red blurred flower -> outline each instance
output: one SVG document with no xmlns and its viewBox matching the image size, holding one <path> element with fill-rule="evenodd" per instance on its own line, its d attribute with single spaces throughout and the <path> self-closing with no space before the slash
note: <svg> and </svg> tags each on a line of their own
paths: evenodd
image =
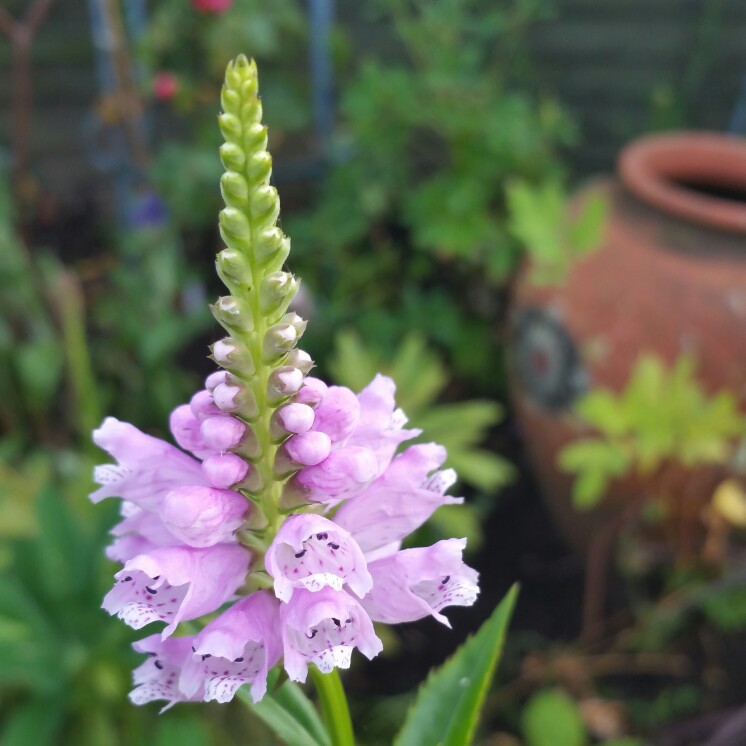
<svg viewBox="0 0 746 746">
<path fill-rule="evenodd" d="M 231 8 L 233 0 L 192 0 L 192 5 L 195 10 L 202 13 L 221 13 L 225 12 Z"/>
<path fill-rule="evenodd" d="M 179 89 L 180 83 L 179 78 L 173 73 L 165 71 L 161 71 L 156 74 L 153 81 L 153 94 L 158 100 L 165 101 L 172 99 Z"/>
</svg>

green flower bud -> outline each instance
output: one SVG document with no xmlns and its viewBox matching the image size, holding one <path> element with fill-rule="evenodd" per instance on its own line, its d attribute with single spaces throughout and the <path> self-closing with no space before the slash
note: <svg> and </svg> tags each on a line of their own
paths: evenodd
<svg viewBox="0 0 746 746">
<path fill-rule="evenodd" d="M 246 169 L 249 179 L 256 183 L 267 183 L 270 177 L 272 170 L 272 157 L 268 151 L 259 151 L 250 157 L 246 165 Z"/>
<path fill-rule="evenodd" d="M 267 275 L 262 282 L 259 291 L 259 299 L 260 309 L 266 313 L 284 311 L 294 298 L 300 286 L 300 282 L 290 273 L 279 271 Z"/>
<path fill-rule="evenodd" d="M 226 204 L 235 207 L 245 207 L 248 203 L 249 187 L 245 178 L 235 171 L 226 171 L 221 178 L 221 192 Z"/>
<path fill-rule="evenodd" d="M 230 142 L 236 142 L 240 141 L 243 129 L 240 119 L 233 114 L 227 113 L 220 113 L 218 119 L 220 128 L 225 139 Z"/>
<path fill-rule="evenodd" d="M 219 213 L 219 226 L 221 235 L 226 244 L 230 247 L 248 253 L 251 246 L 251 228 L 247 217 L 238 209 L 231 207 L 227 207 Z"/>
<path fill-rule="evenodd" d="M 251 153 L 266 150 L 268 137 L 267 136 L 267 128 L 259 123 L 255 123 L 247 126 L 244 130 L 243 137 L 243 146 L 246 153 Z"/>
<path fill-rule="evenodd" d="M 241 379 L 250 378 L 256 371 L 255 365 L 251 355 L 248 350 L 230 337 L 216 342 L 211 347 L 211 359 L 221 367 L 229 371 Z"/>
<path fill-rule="evenodd" d="M 241 107 L 241 99 L 238 92 L 227 87 L 228 86 L 223 86 L 221 92 L 221 107 L 224 112 L 235 115 L 239 114 Z"/>
<path fill-rule="evenodd" d="M 217 254 L 216 261 L 216 268 L 219 276 L 226 286 L 230 289 L 240 287 L 249 288 L 252 283 L 252 273 L 250 264 L 246 255 L 234 249 L 227 248 Z"/>
<path fill-rule="evenodd" d="M 224 142 L 220 148 L 220 157 L 225 168 L 230 171 L 240 172 L 243 168 L 246 162 L 246 157 L 241 147 L 235 143 L 229 142 Z"/>
<path fill-rule="evenodd" d="M 235 331 L 249 331 L 253 330 L 253 318 L 250 309 L 247 304 L 232 296 L 222 296 L 211 308 L 213 315 L 220 324 L 230 332 Z"/>
<path fill-rule="evenodd" d="M 299 369 L 304 375 L 308 374 L 310 370 L 314 367 L 314 362 L 308 353 L 302 350 L 296 348 L 291 350 L 286 359 L 285 365 Z"/>
</svg>

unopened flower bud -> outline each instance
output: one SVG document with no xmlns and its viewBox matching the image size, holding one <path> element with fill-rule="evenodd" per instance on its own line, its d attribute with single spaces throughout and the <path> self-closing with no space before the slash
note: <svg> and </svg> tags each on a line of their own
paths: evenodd
<svg viewBox="0 0 746 746">
<path fill-rule="evenodd" d="M 282 307 L 286 308 L 292 301 L 300 286 L 299 281 L 289 273 L 280 271 L 267 275 L 262 282 L 259 291 L 259 296 L 260 308 L 266 313 L 277 310 Z"/>
<path fill-rule="evenodd" d="M 211 394 L 208 390 L 201 390 L 194 394 L 190 402 L 190 407 L 193 414 L 200 420 L 205 420 L 206 418 L 221 414 L 221 412 L 215 404 Z"/>
<path fill-rule="evenodd" d="M 259 123 L 254 123 L 244 127 L 243 142 L 243 146 L 246 152 L 254 152 L 266 149 L 268 137 L 267 132 L 267 128 Z"/>
<path fill-rule="evenodd" d="M 230 540 L 234 532 L 243 525 L 244 518 L 250 507 L 250 503 L 239 494 L 228 490 L 195 485 L 180 487 L 167 494 L 164 499 L 159 512 L 164 523 L 171 533 L 189 546 L 200 548 L 213 546 Z"/>
<path fill-rule="evenodd" d="M 216 488 L 228 488 L 244 480 L 249 470 L 249 465 L 244 459 L 233 453 L 221 453 L 208 456 L 202 463 L 202 470 L 211 485 Z"/>
<path fill-rule="evenodd" d="M 296 327 L 289 323 L 281 322 L 269 328 L 264 337 L 262 350 L 265 361 L 270 362 L 275 361 L 292 349 L 300 335 L 298 333 Z"/>
<path fill-rule="evenodd" d="M 218 118 L 219 125 L 225 139 L 231 142 L 236 142 L 240 140 L 242 133 L 242 125 L 238 116 L 225 112 L 219 115 Z"/>
<path fill-rule="evenodd" d="M 220 370 L 212 373 L 205 379 L 205 388 L 211 392 L 219 385 L 227 382 L 228 372 L 224 370 Z"/>
<path fill-rule="evenodd" d="M 230 248 L 235 248 L 245 252 L 249 252 L 251 247 L 251 240 L 250 242 L 251 230 L 248 220 L 241 210 L 231 207 L 227 207 L 220 212 L 219 217 L 219 225 L 220 233 L 223 239 Z"/>
<path fill-rule="evenodd" d="M 272 162 L 272 158 L 268 151 L 260 151 L 252 155 L 249 160 L 246 168 L 249 178 L 255 181 L 264 181 L 268 179 L 271 174 Z"/>
<path fill-rule="evenodd" d="M 275 226 L 267 230 L 262 231 L 258 234 L 254 248 L 254 254 L 260 263 L 265 264 L 271 261 L 275 262 L 278 266 L 282 266 L 290 251 L 290 239 L 284 235 L 280 229 Z"/>
<path fill-rule="evenodd" d="M 222 415 L 207 418 L 202 423 L 200 430 L 204 442 L 216 452 L 223 452 L 238 447 L 241 443 L 247 429 L 246 425 L 236 418 L 220 414 Z"/>
<path fill-rule="evenodd" d="M 328 390 L 327 385 L 321 380 L 317 378 L 308 376 L 304 380 L 303 385 L 300 389 L 297 396 L 296 401 L 307 404 L 314 407 L 320 402 Z"/>
<path fill-rule="evenodd" d="M 300 369 L 304 375 L 310 371 L 314 364 L 312 359 L 308 353 L 301 349 L 295 348 L 288 355 L 286 361 L 286 365 L 295 367 Z"/>
<path fill-rule="evenodd" d="M 249 305 L 232 296 L 224 296 L 219 298 L 217 303 L 211 306 L 212 314 L 220 324 L 229 331 L 236 330 L 251 330 L 253 327 L 253 319 Z"/>
<path fill-rule="evenodd" d="M 290 403 L 280 408 L 273 414 L 270 426 L 270 432 L 274 438 L 280 439 L 289 434 L 293 434 L 304 433 L 310 430 L 314 421 L 314 412 L 312 408 L 304 404 L 294 403 Z"/>
<path fill-rule="evenodd" d="M 212 357 L 215 362 L 232 372 L 240 375 L 249 376 L 255 372 L 255 368 L 252 357 L 230 337 L 214 343 L 212 347 Z"/>
<path fill-rule="evenodd" d="M 268 379 L 267 394 L 269 402 L 273 404 L 281 400 L 298 392 L 302 385 L 304 380 L 303 373 L 297 368 L 289 366 L 284 366 L 274 370 Z"/>
<path fill-rule="evenodd" d="M 221 192 L 226 204 L 233 204 L 242 205 L 248 201 L 249 189 L 246 179 L 238 173 L 234 171 L 226 171 L 221 178 Z"/>
<path fill-rule="evenodd" d="M 313 466 L 319 464 L 329 455 L 331 448 L 331 440 L 324 432 L 310 431 L 292 436 L 281 448 L 294 463 L 301 466 Z"/>
<path fill-rule="evenodd" d="M 252 281 L 252 274 L 250 265 L 246 256 L 235 249 L 228 248 L 217 254 L 216 261 L 216 269 L 221 279 L 227 287 L 231 288 L 239 286 L 249 286 Z"/>
<path fill-rule="evenodd" d="M 227 142 L 220 146 L 220 157 L 226 169 L 233 171 L 242 171 L 246 160 L 245 155 L 241 147 L 231 142 Z"/>
</svg>

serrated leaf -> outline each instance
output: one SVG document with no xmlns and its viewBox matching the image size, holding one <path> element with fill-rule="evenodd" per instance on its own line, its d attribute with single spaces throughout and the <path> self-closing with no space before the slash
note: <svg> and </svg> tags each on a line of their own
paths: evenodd
<svg viewBox="0 0 746 746">
<path fill-rule="evenodd" d="M 300 687 L 295 683 L 287 681 L 277 691 L 273 691 L 274 686 L 279 674 L 275 669 L 270 675 L 268 682 L 269 694 L 256 704 L 252 701 L 249 691 L 244 688 L 239 690 L 238 695 L 249 707 L 282 741 L 285 746 L 331 746 L 331 742 L 319 715 Z"/>
<path fill-rule="evenodd" d="M 583 746 L 587 743 L 586 732 L 579 710 L 571 698 L 559 690 L 546 690 L 533 695 L 522 712 L 522 729 L 527 746 Z"/>
<path fill-rule="evenodd" d="M 507 628 L 517 595 L 517 587 L 514 586 L 475 635 L 466 641 L 446 663 L 432 673 L 420 688 L 415 702 L 409 712 L 406 722 L 394 742 L 394 746 L 466 746 L 471 743 L 477 724 L 481 709 L 501 653 Z"/>
</svg>

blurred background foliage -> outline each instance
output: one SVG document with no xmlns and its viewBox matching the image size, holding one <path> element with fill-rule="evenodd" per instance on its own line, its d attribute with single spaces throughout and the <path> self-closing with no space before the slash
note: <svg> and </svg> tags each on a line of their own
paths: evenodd
<svg viewBox="0 0 746 746">
<path fill-rule="evenodd" d="M 553 80 L 552 53 L 560 59 L 568 37 L 548 37 L 577 11 L 598 25 L 598 45 L 615 29 L 616 9 L 605 27 L 597 3 L 544 0 L 376 0 L 370 3 L 338 3 L 340 22 L 330 29 L 324 51 L 333 79 L 321 80 L 308 4 L 297 0 L 234 0 L 225 13 L 204 13 L 185 0 L 158 0 L 135 24 L 130 4 L 92 0 L 90 6 L 117 10 L 135 88 L 127 90 L 116 76 L 100 87 L 91 122 L 75 128 L 87 156 L 131 127 L 142 159 L 124 149 L 126 164 L 99 177 L 92 195 L 74 194 L 68 204 L 47 190 L 42 150 L 19 178 L 12 137 L 0 189 L 0 744 L 141 744 L 197 746 L 276 742 L 242 706 L 179 707 L 159 718 L 155 707 L 134 708 L 125 700 L 136 658 L 128 646 L 139 635 L 108 619 L 98 606 L 114 569 L 101 555 L 114 514 L 87 504 L 92 465 L 102 457 L 90 444 L 90 432 L 106 412 L 164 436 L 169 410 L 189 397 L 208 368 L 207 345 L 216 332 L 206 305 L 219 290 L 211 265 L 219 243 L 215 217 L 219 206 L 216 110 L 225 63 L 241 51 L 257 58 L 285 229 L 293 238 L 291 269 L 304 279 L 299 311 L 311 321 L 305 342 L 324 376 L 358 390 L 380 369 L 397 380 L 399 402 L 424 437 L 447 445 L 468 509 L 443 508 L 417 538 L 423 543 L 448 535 L 468 536 L 485 597 L 475 611 L 453 614 L 460 635 L 474 628 L 517 575 L 526 583 L 505 668 L 489 697 L 484 746 L 641 746 L 675 730 L 677 720 L 736 705 L 744 690 L 746 599 L 742 552 L 746 518 L 742 419 L 727 396 L 708 398 L 697 386 L 694 360 L 670 370 L 643 358 L 622 395 L 592 389 L 577 405 L 575 416 L 589 425 L 589 437 L 564 451 L 562 466 L 577 476 L 578 504 L 601 503 L 607 480 L 666 465 L 659 492 L 670 497 L 691 477 L 707 516 L 701 556 L 683 560 L 664 500 L 646 498 L 640 527 L 623 530 L 609 594 L 623 621 L 608 641 L 578 642 L 583 559 L 563 546 L 540 500 L 516 435 L 506 391 L 505 324 L 510 291 L 524 258 L 530 259 L 535 282 L 556 283 L 601 240 L 606 210 L 603 201 L 590 201 L 579 215 L 565 212 L 573 169 L 593 155 L 561 99 L 573 100 L 575 79 Z M 414 682 L 456 646 L 459 637 L 423 622 L 390 634 L 384 659 L 352 669 L 348 678 L 362 744 L 387 746 L 404 718 Z M 648 128 L 697 125 L 717 109 L 695 106 L 718 71 L 717 42 L 727 30 L 727 2 L 711 0 L 695 11 L 685 73 L 658 66 L 644 104 L 647 116 L 612 125 L 625 138 Z M 70 28 L 80 34 L 80 18 L 56 23 L 69 7 L 59 4 L 34 49 L 67 65 L 51 83 L 32 77 L 41 92 L 30 130 L 32 142 L 52 133 L 44 102 L 83 86 L 70 70 L 93 69 L 108 52 L 91 43 L 79 54 Z M 666 47 L 655 26 L 676 3 L 667 0 L 619 31 L 623 39 L 651 33 Z M 732 464 L 741 479 L 697 471 L 700 461 Z M 614 72 L 608 69 L 590 98 L 608 99 Z M 6 9 L 20 19 L 29 3 L 9 0 Z M 12 68 L 11 45 L 2 40 L 0 62 Z M 318 135 L 325 108 L 334 130 Z M 61 150 L 71 138 L 60 121 Z"/>
</svg>

